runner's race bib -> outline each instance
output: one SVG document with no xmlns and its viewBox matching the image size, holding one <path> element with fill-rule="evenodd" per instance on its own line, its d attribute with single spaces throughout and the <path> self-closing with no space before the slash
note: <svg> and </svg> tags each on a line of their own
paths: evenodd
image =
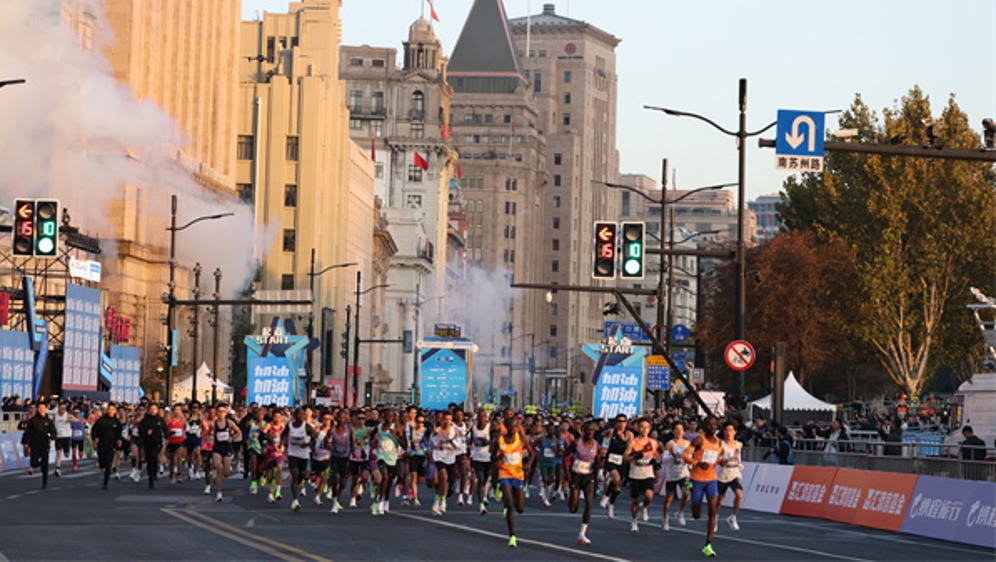
<svg viewBox="0 0 996 562">
<path fill-rule="evenodd" d="M 584 474 L 586 475 L 592 473 L 592 463 L 589 461 L 585 461 L 575 460 L 573 464 L 574 471 L 580 474 Z"/>
<path fill-rule="evenodd" d="M 381 442 L 381 447 L 384 452 L 394 452 L 396 448 L 393 439 L 387 439 Z"/>
<path fill-rule="evenodd" d="M 85 436 L 83 430 L 78 429 L 74 429 L 72 432 L 72 437 L 75 439 L 81 439 Z"/>
<path fill-rule="evenodd" d="M 704 450 L 702 458 L 702 462 L 710 464 L 714 464 L 717 462 L 719 455 L 719 451 L 708 450 Z"/>
<path fill-rule="evenodd" d="M 543 450 L 544 458 L 547 458 L 551 459 L 556 457 L 554 449 L 550 449 L 548 448 Z"/>
<path fill-rule="evenodd" d="M 676 466 L 683 463 L 682 456 L 685 448 L 680 446 L 675 445 L 672 447 L 673 453 L 673 462 Z"/>
<path fill-rule="evenodd" d="M 170 431 L 170 435 L 173 437 L 182 437 L 183 435 L 183 429 L 181 428 L 172 428 Z"/>
<path fill-rule="evenodd" d="M 504 456 L 504 464 L 507 465 L 512 466 L 521 464 L 522 460 L 522 455 L 518 452 L 513 453 L 506 453 Z"/>
<path fill-rule="evenodd" d="M 623 456 L 620 454 L 608 454 L 608 462 L 612 464 L 619 465 L 623 465 Z"/>
<path fill-rule="evenodd" d="M 222 431 L 218 431 L 216 435 L 216 441 L 220 441 L 224 442 L 229 440 L 229 432 L 226 430 Z"/>
</svg>

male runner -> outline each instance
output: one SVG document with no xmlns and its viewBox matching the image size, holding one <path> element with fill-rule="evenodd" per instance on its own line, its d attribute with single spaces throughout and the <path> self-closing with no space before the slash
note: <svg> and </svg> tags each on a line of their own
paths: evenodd
<svg viewBox="0 0 996 562">
<path fill-rule="evenodd" d="M 284 435 L 284 442 L 287 452 L 288 463 L 290 471 L 292 501 L 291 510 L 300 511 L 300 504 L 298 498 L 300 493 L 299 488 L 307 472 L 310 450 L 316 437 L 315 429 L 305 421 L 305 411 L 298 407 L 293 414 L 294 420 L 288 425 Z"/>
<path fill-rule="evenodd" d="M 521 514 L 524 510 L 524 491 L 525 487 L 523 461 L 523 452 L 528 451 L 534 451 L 530 442 L 521 435 L 518 417 L 514 417 L 505 419 L 506 431 L 496 440 L 493 453 L 493 461 L 498 469 L 498 484 L 502 492 L 504 507 L 503 513 L 507 523 L 509 535 L 508 547 L 517 548 L 517 543 L 514 528 L 514 521 L 513 510 Z"/>
<path fill-rule="evenodd" d="M 703 497 L 707 498 L 708 506 L 708 523 L 706 543 L 701 552 L 708 557 L 715 557 L 716 553 L 711 544 L 715 532 L 719 502 L 716 466 L 722 453 L 720 439 L 716 436 L 717 426 L 717 419 L 711 415 L 706 417 L 703 426 L 703 432 L 695 438 L 683 454 L 683 460 L 688 464 L 692 465 L 691 478 L 693 485 L 691 497 L 691 506 L 693 518 L 697 520 L 701 518 L 701 506 Z"/>
<path fill-rule="evenodd" d="M 624 454 L 624 461 L 630 463 L 629 479 L 632 500 L 631 505 L 631 532 L 639 532 L 637 514 L 642 499 L 642 517 L 644 521 L 649 521 L 649 507 L 652 501 L 655 478 L 653 463 L 658 454 L 659 443 L 655 440 L 649 437 L 651 425 L 648 419 L 644 418 L 637 422 L 638 434 L 630 442 Z"/>
<path fill-rule="evenodd" d="M 615 419 L 614 423 L 607 431 L 603 432 L 602 445 L 606 455 L 604 467 L 606 474 L 606 481 L 603 496 L 600 505 L 607 510 L 608 519 L 614 518 L 614 504 L 620 492 L 622 479 L 624 460 L 624 455 L 633 436 L 632 432 L 627 429 L 627 417 L 623 414 L 619 414 Z"/>
<path fill-rule="evenodd" d="M 458 430 L 452 425 L 453 413 L 447 410 L 443 412 L 441 424 L 436 429 L 434 433 L 434 455 L 437 474 L 436 495 L 432 511 L 434 515 L 441 515 L 446 512 L 446 503 L 449 489 L 455 478 L 455 468 L 458 454 L 457 445 Z"/>
<path fill-rule="evenodd" d="M 30 449 L 30 467 L 40 469 L 42 476 L 42 488 L 47 488 L 48 470 L 48 457 L 52 442 L 56 439 L 57 433 L 53 420 L 47 416 L 47 405 L 44 401 L 40 401 L 37 406 L 35 415 L 28 420 L 25 430 L 25 436 Z"/>
<path fill-rule="evenodd" d="M 568 445 L 566 454 L 571 456 L 572 460 L 570 468 L 570 491 L 568 499 L 568 506 L 571 513 L 577 513 L 580 493 L 584 494 L 585 507 L 582 518 L 581 528 L 577 538 L 579 544 L 587 545 L 592 543 L 586 534 L 591 518 L 592 505 L 594 501 L 596 481 L 602 458 L 598 441 L 595 439 L 596 427 L 592 421 L 582 425 L 582 437 Z"/>
<path fill-rule="evenodd" d="M 482 409 L 477 412 L 476 422 L 471 429 L 471 451 L 470 455 L 479 503 L 479 510 L 481 515 L 487 515 L 489 481 L 491 470 L 491 425 L 486 411 Z"/>
<path fill-rule="evenodd" d="M 737 423 L 728 419 L 723 425 L 722 455 L 719 464 L 718 485 L 719 497 L 717 511 L 722 504 L 726 491 L 732 489 L 734 493 L 732 513 L 726 520 L 733 531 L 738 531 L 740 527 L 737 519 L 743 498 L 742 477 L 742 443 L 736 439 L 737 431 Z"/>
<path fill-rule="evenodd" d="M 152 489 L 158 474 L 159 458 L 162 451 L 167 431 L 166 423 L 159 414 L 159 406 L 155 403 L 151 403 L 145 415 L 138 426 L 139 440 L 142 446 L 148 475 L 148 487 Z"/>
<path fill-rule="evenodd" d="M 689 500 L 689 492 L 691 485 L 689 478 L 689 465 L 683 461 L 682 456 L 689 443 L 684 436 L 684 423 L 680 421 L 675 421 L 672 426 L 672 438 L 664 444 L 662 464 L 664 474 L 664 491 L 658 490 L 664 497 L 663 504 L 662 527 L 664 531 L 670 531 L 669 514 L 669 508 L 676 495 L 680 493 L 681 497 L 677 519 L 678 526 L 686 526 L 684 512 Z"/>
<path fill-rule="evenodd" d="M 340 502 L 342 493 L 345 489 L 349 474 L 350 454 L 353 448 L 353 433 L 349 421 L 349 411 L 344 408 L 339 410 L 335 425 L 329 431 L 326 436 L 327 446 L 330 450 L 330 483 L 327 498 L 334 502 L 330 513 L 337 514 L 343 509 Z"/>
<path fill-rule="evenodd" d="M 56 435 L 55 443 L 56 447 L 56 463 L 54 473 L 55 477 L 61 477 L 61 462 L 63 457 L 69 458 L 70 456 L 72 429 L 71 425 L 74 420 L 79 419 L 68 413 L 68 405 L 64 402 L 60 402 L 54 420 Z"/>
<path fill-rule="evenodd" d="M 111 403 L 107 407 L 103 416 L 96 420 L 91 429 L 91 438 L 98 455 L 98 463 L 103 472 L 103 482 L 102 489 L 106 491 L 114 463 L 115 453 L 121 445 L 123 428 L 117 414 L 116 404 Z"/>
</svg>

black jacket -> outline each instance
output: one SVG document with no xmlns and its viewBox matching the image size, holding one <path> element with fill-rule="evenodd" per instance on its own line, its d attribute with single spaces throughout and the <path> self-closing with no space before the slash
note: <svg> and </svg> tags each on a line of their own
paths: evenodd
<svg viewBox="0 0 996 562">
<path fill-rule="evenodd" d="M 25 436 L 26 440 L 32 449 L 40 450 L 47 449 L 51 441 L 55 439 L 57 434 L 54 422 L 50 417 L 37 414 L 27 421 L 25 429 Z"/>
<path fill-rule="evenodd" d="M 103 415 L 96 421 L 91 429 L 91 436 L 96 447 L 103 450 L 112 449 L 117 446 L 118 441 L 121 439 L 122 425 L 118 418 Z"/>
<path fill-rule="evenodd" d="M 140 437 L 143 445 L 147 448 L 154 448 L 161 447 L 167 431 L 167 426 L 162 416 L 146 414 L 138 425 Z"/>
</svg>

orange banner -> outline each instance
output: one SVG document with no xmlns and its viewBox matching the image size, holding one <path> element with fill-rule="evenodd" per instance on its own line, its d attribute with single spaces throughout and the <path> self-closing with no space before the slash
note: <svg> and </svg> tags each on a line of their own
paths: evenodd
<svg viewBox="0 0 996 562">
<path fill-rule="evenodd" d="M 826 467 L 800 466 L 796 465 L 794 469 L 781 508 L 782 514 L 819 518 L 825 518 L 825 509 L 835 475 L 838 469 Z"/>
<path fill-rule="evenodd" d="M 822 517 L 831 520 L 891 531 L 899 531 L 902 525 L 907 507 L 917 483 L 917 475 L 878 472 L 841 468 L 837 472 L 832 484 L 829 489 Z"/>
</svg>

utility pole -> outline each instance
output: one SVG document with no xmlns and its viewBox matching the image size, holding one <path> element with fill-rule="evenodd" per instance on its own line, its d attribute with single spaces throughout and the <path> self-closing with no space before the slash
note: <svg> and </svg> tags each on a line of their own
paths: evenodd
<svg viewBox="0 0 996 562">
<path fill-rule="evenodd" d="M 200 284 L 200 276 L 202 268 L 198 261 L 193 270 L 195 277 L 194 286 L 192 290 L 194 303 L 193 305 L 192 326 L 190 334 L 192 337 L 192 376 L 191 399 L 192 401 L 197 399 L 197 371 L 198 367 L 197 363 L 199 332 L 199 302 L 201 293 Z"/>
<path fill-rule="evenodd" d="M 353 402 L 354 408 L 358 403 L 358 371 L 359 361 L 358 361 L 360 341 L 360 308 L 361 286 L 361 271 L 357 271 L 356 280 L 356 297 L 354 313 L 354 327 L 353 370 Z"/>
<path fill-rule="evenodd" d="M 749 134 L 746 128 L 747 86 L 747 78 L 741 78 L 739 82 L 739 128 L 737 132 L 738 158 L 738 208 L 736 254 L 736 289 L 735 328 L 734 339 L 746 341 L 745 327 L 746 305 L 746 250 L 744 236 L 745 212 L 746 141 Z M 746 408 L 746 371 L 740 371 L 739 376 L 737 403 L 743 400 Z"/>
<path fill-rule="evenodd" d="M 665 335 L 665 330 L 670 328 L 670 320 L 668 320 L 665 329 L 664 292 L 664 256 L 662 255 L 659 261 L 656 314 L 657 336 L 658 341 L 665 341 L 666 337 L 669 346 L 670 338 Z M 661 198 L 660 234 L 661 245 L 663 245 L 663 237 L 668 226 L 666 222 L 668 161 L 665 157 L 662 161 Z M 660 410 L 663 405 L 663 396 L 661 390 L 654 390 L 655 409 Z M 655 348 L 655 353 L 660 354 L 664 353 L 669 355 L 669 349 Z M 671 269 L 671 255 L 667 256 L 667 265 L 669 272 Z M 670 295 L 667 300 L 670 304 Z M 673 217 L 671 226 L 673 230 Z"/>
<path fill-rule="evenodd" d="M 222 272 L 220 268 L 216 268 L 214 272 L 215 282 L 215 291 L 213 295 L 215 302 L 213 308 L 214 336 L 213 368 L 212 393 L 212 402 L 217 404 L 217 392 L 218 372 L 220 364 L 219 361 L 220 337 L 221 330 L 220 319 L 220 306 L 219 302 L 222 295 L 220 290 L 221 286 Z"/>
</svg>

